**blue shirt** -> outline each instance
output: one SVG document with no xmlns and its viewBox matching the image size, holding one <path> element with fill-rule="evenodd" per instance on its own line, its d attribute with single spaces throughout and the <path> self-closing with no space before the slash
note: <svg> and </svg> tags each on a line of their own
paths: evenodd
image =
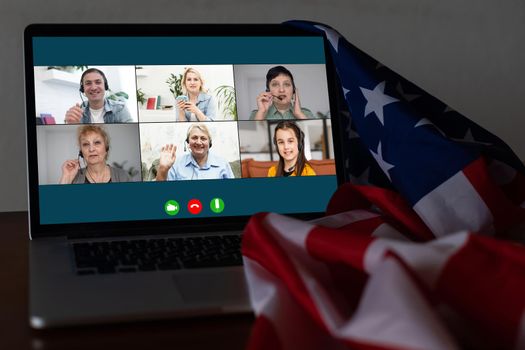
<svg viewBox="0 0 525 350">
<path fill-rule="evenodd" d="M 201 92 L 198 96 L 196 104 L 197 108 L 206 116 L 206 121 L 213 121 L 216 116 L 216 109 L 215 102 L 213 96 L 205 93 Z M 187 121 L 191 121 L 192 117 L 191 112 L 185 110 L 185 116 Z M 197 121 L 197 117 L 193 117 L 193 121 Z M 178 114 L 177 117 L 178 120 Z"/>
<path fill-rule="evenodd" d="M 217 179 L 221 179 L 234 178 L 234 176 L 229 163 L 220 157 L 208 152 L 208 157 L 207 162 L 203 167 L 199 167 L 198 163 L 194 159 L 190 153 L 186 153 L 178 158 L 173 166 L 169 170 L 167 178 L 168 181 L 179 180 Z"/>
<path fill-rule="evenodd" d="M 131 116 L 127 108 L 123 102 L 118 101 L 110 100 L 106 98 L 104 101 L 104 116 L 103 114 L 104 123 L 125 123 L 133 121 Z M 91 118 L 89 108 L 89 102 L 84 102 L 81 107 L 85 109 L 82 117 L 81 123 L 91 123 Z"/>
</svg>

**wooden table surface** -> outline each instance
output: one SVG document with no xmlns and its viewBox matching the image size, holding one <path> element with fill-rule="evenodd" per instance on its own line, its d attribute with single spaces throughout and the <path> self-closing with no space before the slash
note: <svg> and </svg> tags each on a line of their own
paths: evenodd
<svg viewBox="0 0 525 350">
<path fill-rule="evenodd" d="M 0 213 L 0 349 L 10 350 L 27 349 L 41 350 L 46 349 L 173 349 L 242 349 L 246 347 L 254 319 L 252 315 L 239 315 L 195 318 L 182 320 L 158 321 L 55 329 L 51 330 L 34 330 L 29 327 L 28 320 L 28 248 L 29 244 L 27 218 L 27 212 L 11 212 L 9 213 Z"/>
</svg>

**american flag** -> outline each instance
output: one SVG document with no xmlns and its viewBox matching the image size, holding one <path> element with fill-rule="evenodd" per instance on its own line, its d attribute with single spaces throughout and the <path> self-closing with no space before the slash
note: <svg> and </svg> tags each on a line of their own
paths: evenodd
<svg viewBox="0 0 525 350">
<path fill-rule="evenodd" d="M 334 194 L 324 218 L 307 222 L 271 213 L 253 215 L 244 232 L 242 249 L 251 301 L 257 317 L 247 349 L 445 349 L 464 348 L 487 349 L 525 349 L 525 246 L 520 244 L 525 236 L 525 166 L 503 141 L 356 48 L 329 26 L 309 22 L 293 21 L 286 23 L 311 31 L 324 32 L 331 46 L 331 52 L 348 111 L 341 117 L 347 131 L 345 150 L 349 181 Z"/>
</svg>

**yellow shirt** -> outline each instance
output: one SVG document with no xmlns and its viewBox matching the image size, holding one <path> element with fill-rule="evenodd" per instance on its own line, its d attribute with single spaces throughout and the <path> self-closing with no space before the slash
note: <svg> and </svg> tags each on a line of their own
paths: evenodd
<svg viewBox="0 0 525 350">
<path fill-rule="evenodd" d="M 312 167 L 308 164 L 305 164 L 301 176 L 315 176 L 316 174 Z M 273 166 L 269 168 L 267 177 L 275 177 L 276 175 L 277 166 Z M 294 172 L 289 176 L 295 176 L 297 175 L 295 169 Z"/>
</svg>

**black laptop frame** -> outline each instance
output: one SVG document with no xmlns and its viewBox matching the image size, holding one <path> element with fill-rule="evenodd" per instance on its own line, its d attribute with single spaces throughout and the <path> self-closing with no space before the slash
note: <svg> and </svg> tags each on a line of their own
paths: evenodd
<svg viewBox="0 0 525 350">
<path fill-rule="evenodd" d="M 230 36 L 299 36 L 322 37 L 322 34 L 309 32 L 283 24 L 130 24 L 31 24 L 24 30 L 24 51 L 26 118 L 26 138 L 28 179 L 29 221 L 31 238 L 60 236 L 77 237 L 97 237 L 152 234 L 168 234 L 241 230 L 251 216 L 218 217 L 187 219 L 168 219 L 62 224 L 40 224 L 38 167 L 37 158 L 37 137 L 34 69 L 32 43 L 33 37 L 94 37 L 98 36 L 139 37 L 163 36 L 167 37 Z M 334 152 L 336 163 L 337 184 L 340 185 L 345 180 L 342 152 L 343 131 L 340 123 L 340 110 L 338 106 L 338 98 L 341 89 L 331 57 L 329 43 L 324 38 L 324 45 Z M 287 214 L 302 219 L 307 219 L 322 216 L 322 212 Z"/>
</svg>

